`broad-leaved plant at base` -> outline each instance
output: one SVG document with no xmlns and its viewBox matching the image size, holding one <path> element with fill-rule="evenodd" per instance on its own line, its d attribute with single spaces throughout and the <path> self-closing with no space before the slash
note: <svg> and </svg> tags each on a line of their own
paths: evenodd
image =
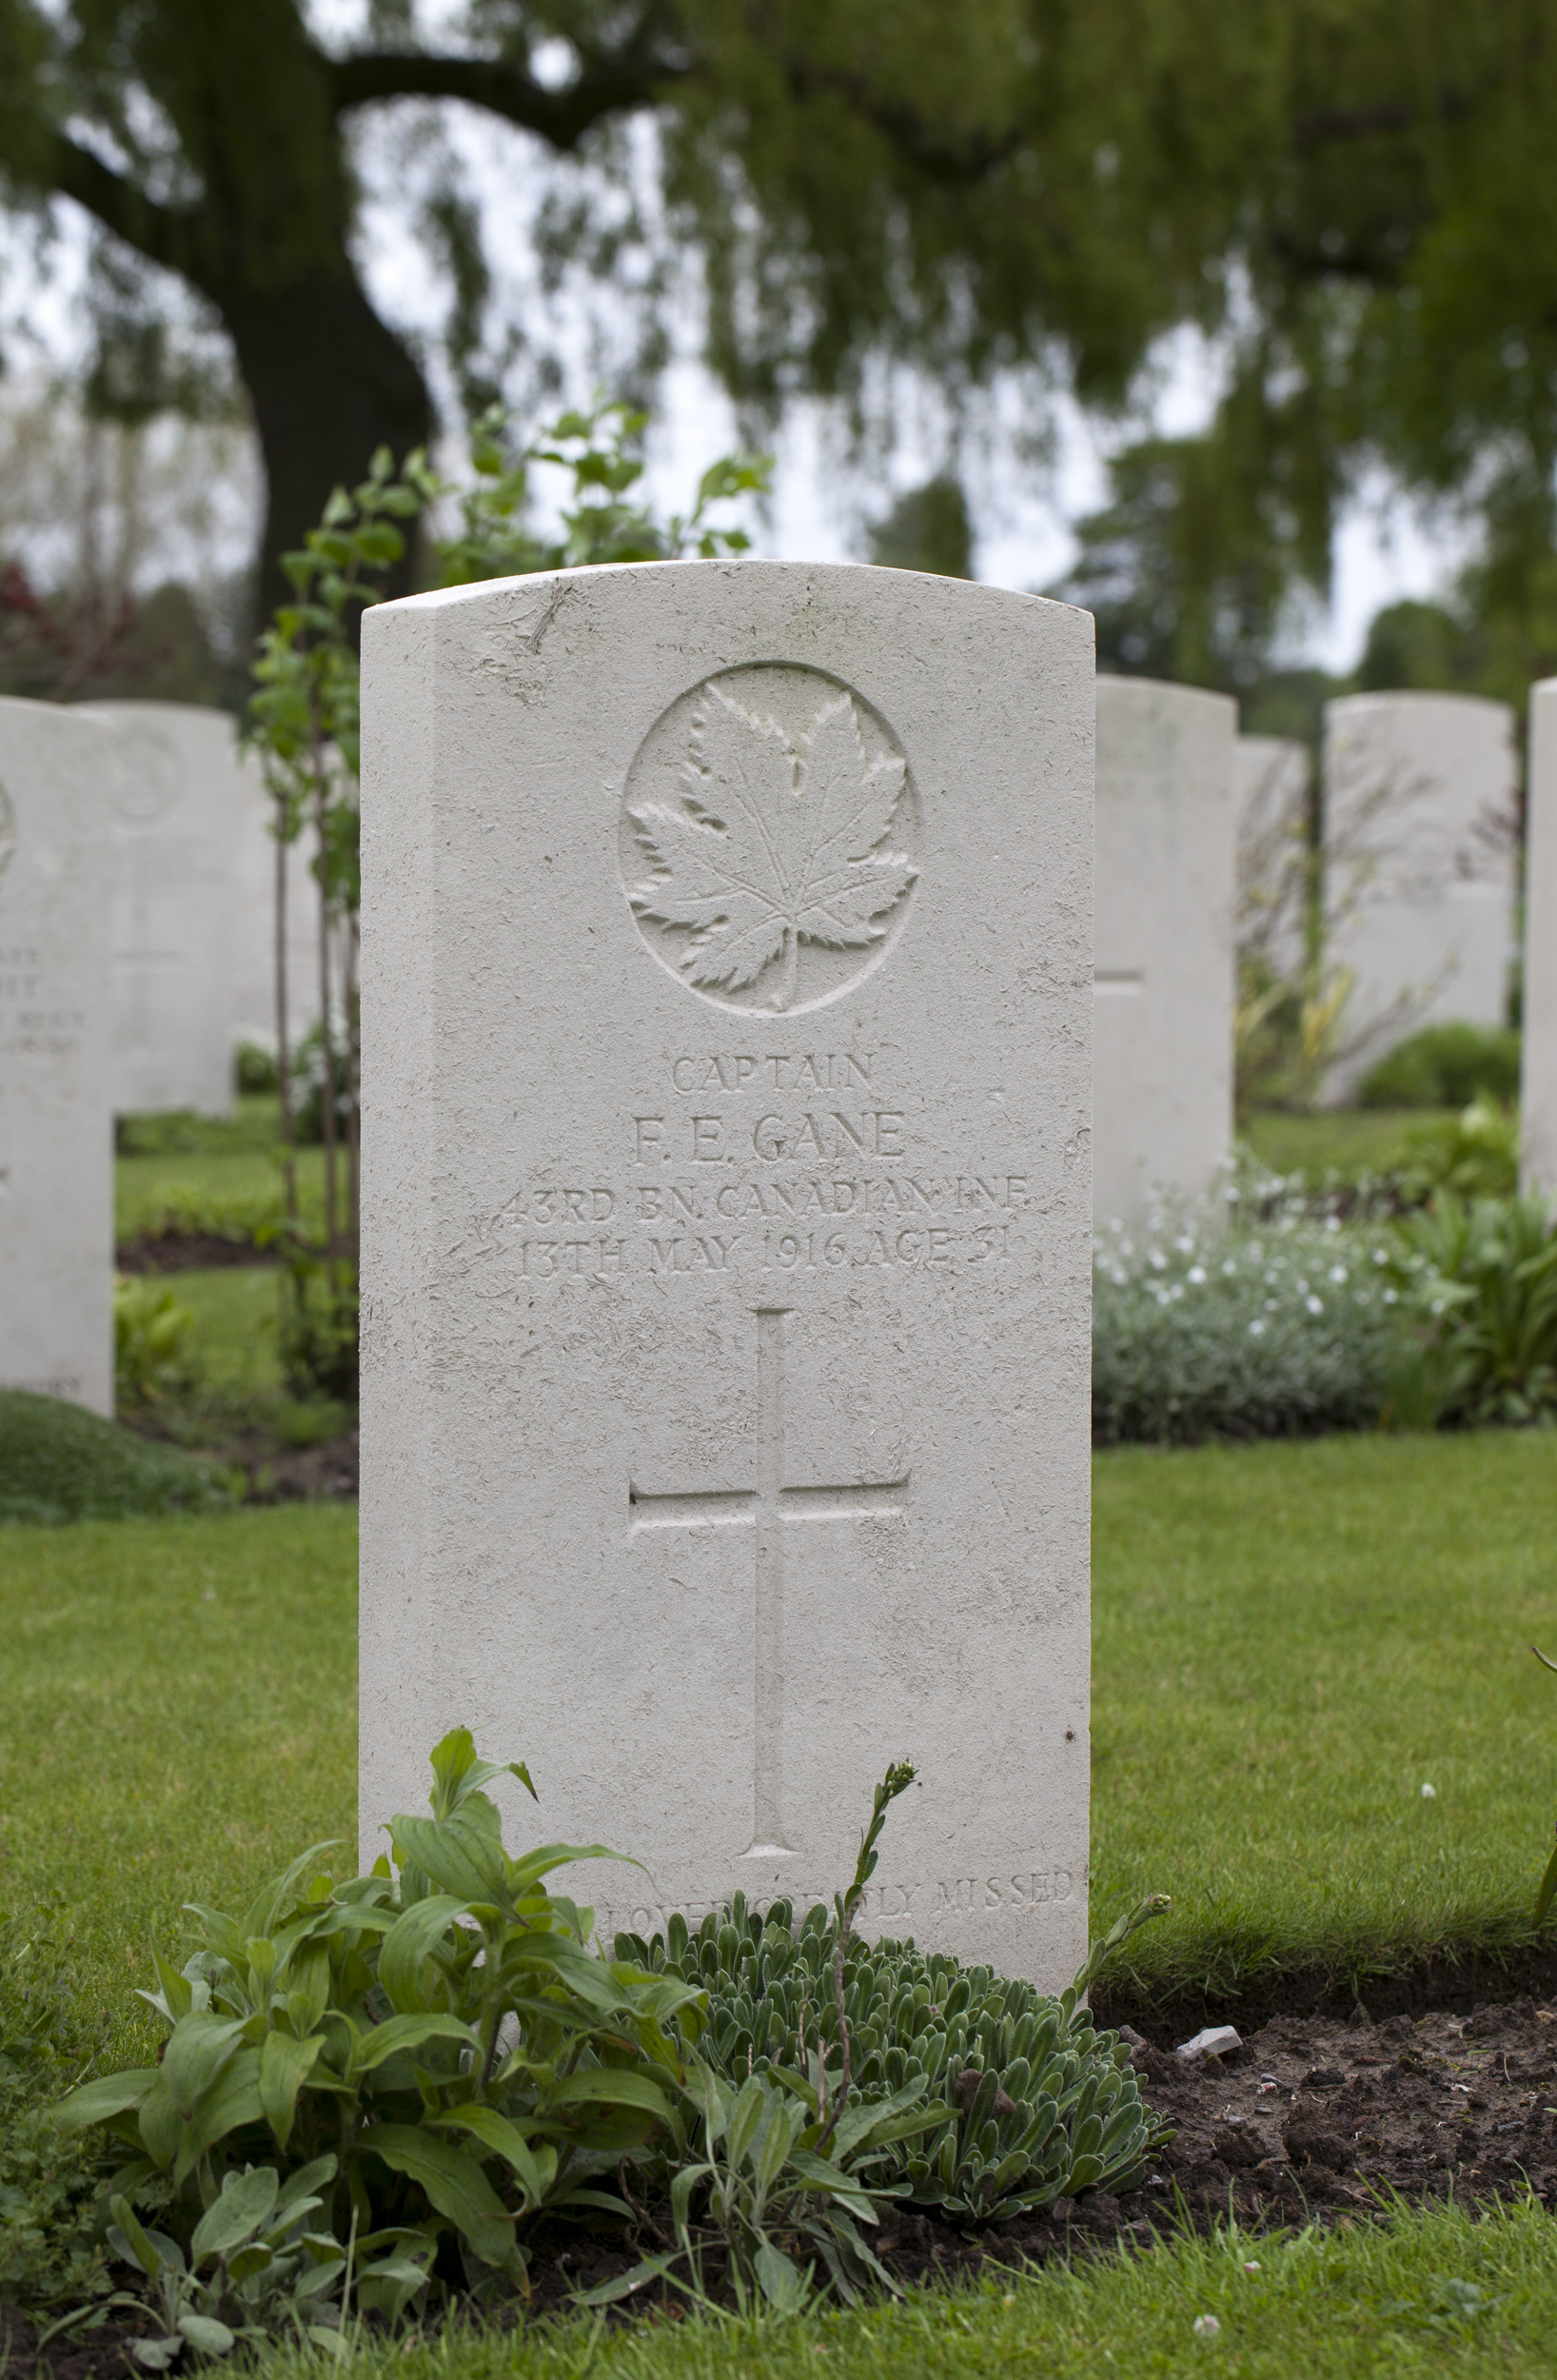
<svg viewBox="0 0 1557 2380">
<path fill-rule="evenodd" d="M 1443 1189 L 1426 1213 L 1403 1218 L 1397 1227 L 1403 1246 L 1394 1272 L 1420 1337 L 1427 1391 L 1436 1419 L 1453 1425 L 1523 1424 L 1557 1417 L 1557 1233 L 1549 1201 L 1542 1195 L 1465 1200 Z"/>
<path fill-rule="evenodd" d="M 620 1856 L 600 1846 L 545 1845 L 514 1859 L 503 1845 L 498 1809 L 482 1788 L 498 1774 L 528 1775 L 478 1759 L 468 1732 L 455 1729 L 434 1751 L 431 1814 L 390 1822 L 395 1863 L 337 1885 L 320 1868 L 329 1844 L 308 1849 L 239 1918 L 195 1907 L 201 1947 L 179 1973 L 157 1954 L 158 1991 L 144 1995 L 168 2028 L 159 2064 L 90 2081 L 66 2098 L 57 2119 L 68 2132 L 106 2123 L 129 2153 L 112 2187 L 128 2205 L 139 2186 L 159 2177 L 171 2190 L 170 2229 L 188 2238 L 246 2169 L 271 2169 L 286 2186 L 304 2173 L 323 2203 L 316 2226 L 340 2243 L 420 2249 L 425 2268 L 446 2239 L 458 2244 L 466 2283 L 479 2291 L 499 2276 L 523 2287 L 526 2232 L 542 2213 L 626 2212 L 614 2178 L 671 2119 L 704 2006 L 700 1988 L 592 1949 L 593 1914 L 545 1888 L 548 1874 L 578 1859 Z"/>
</svg>

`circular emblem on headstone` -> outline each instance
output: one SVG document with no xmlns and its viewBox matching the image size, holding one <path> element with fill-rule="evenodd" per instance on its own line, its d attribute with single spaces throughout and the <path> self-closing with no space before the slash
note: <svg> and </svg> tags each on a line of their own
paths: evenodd
<svg viewBox="0 0 1557 2380">
<path fill-rule="evenodd" d="M 13 808 L 4 787 L 0 783 L 0 880 L 4 877 L 14 854 L 17 837 Z"/>
<path fill-rule="evenodd" d="M 108 724 L 115 742 L 114 806 L 119 820 L 131 830 L 149 831 L 164 823 L 179 806 L 184 788 L 179 754 L 172 739 L 153 724 L 112 720 Z"/>
<path fill-rule="evenodd" d="M 887 722 L 859 695 L 825 673 L 801 665 L 762 664 L 719 672 L 679 698 L 650 728 L 627 773 L 619 834 L 622 886 L 642 938 L 655 958 L 691 990 L 722 1005 L 745 1011 L 791 1012 L 813 1007 L 839 994 L 882 959 L 906 922 L 919 871 L 919 800 L 900 743 Z"/>
</svg>

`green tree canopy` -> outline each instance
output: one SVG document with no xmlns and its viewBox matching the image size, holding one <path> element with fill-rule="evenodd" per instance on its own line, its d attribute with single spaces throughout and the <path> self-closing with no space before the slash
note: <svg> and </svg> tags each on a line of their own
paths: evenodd
<svg viewBox="0 0 1557 2380">
<path fill-rule="evenodd" d="M 402 454 L 429 434 L 429 393 L 420 362 L 370 303 L 353 253 L 358 207 L 346 135 L 364 115 L 419 100 L 457 101 L 525 132 L 552 158 L 576 157 L 625 181 L 630 120 L 652 119 L 670 233 L 704 268 L 710 359 L 739 400 L 775 408 L 795 388 L 857 393 L 871 358 L 903 357 L 957 386 L 1023 365 L 1100 403 L 1119 400 L 1153 336 L 1186 315 L 1213 320 L 1219 292 L 1202 269 L 1234 229 L 1257 62 L 1169 0 L 470 0 L 453 12 L 411 0 L 372 0 L 362 42 L 336 53 L 311 32 L 300 0 L 0 0 L 0 155 L 14 197 L 69 197 L 138 256 L 181 277 L 226 327 L 252 407 L 268 477 L 267 565 L 317 518 L 333 483 L 354 479 L 381 442 Z M 465 209 L 449 193 L 429 218 L 450 271 L 451 340 L 468 356 L 489 286 Z M 549 219 L 554 246 L 586 244 L 587 226 L 563 212 Z"/>
<path fill-rule="evenodd" d="M 1012 371 L 1098 407 L 1125 406 L 1160 332 L 1194 321 L 1226 342 L 1228 393 L 1200 452 L 1149 453 L 1120 502 L 1177 506 L 1177 651 L 1244 648 L 1296 580 L 1323 586 L 1336 508 L 1381 462 L 1408 486 L 1483 507 L 1497 602 L 1527 618 L 1551 554 L 1557 439 L 1556 11 L 1539 0 L 367 0 L 360 37 L 337 50 L 312 31 L 302 0 L 0 0 L 0 162 L 17 202 L 67 196 L 129 253 L 178 275 L 228 333 L 266 455 L 270 564 L 382 442 L 404 455 L 431 426 L 424 364 L 372 306 L 359 271 L 351 127 L 421 101 L 458 102 L 630 195 L 649 128 L 667 244 L 702 267 L 711 362 L 741 403 L 775 409 L 800 388 L 857 398 L 882 362 L 905 361 L 956 392 Z M 448 340 L 473 409 L 486 397 L 479 350 L 493 294 L 467 202 L 450 187 L 425 209 L 449 293 Z M 560 203 L 537 226 L 550 269 L 567 255 L 604 274 L 620 264 L 623 235 Z"/>
</svg>

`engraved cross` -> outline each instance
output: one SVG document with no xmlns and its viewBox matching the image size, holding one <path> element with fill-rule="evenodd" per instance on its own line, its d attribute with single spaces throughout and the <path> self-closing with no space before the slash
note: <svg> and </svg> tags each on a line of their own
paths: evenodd
<svg viewBox="0 0 1557 2380">
<path fill-rule="evenodd" d="M 796 1487 L 784 1485 L 784 1332 L 786 1309 L 758 1309 L 756 1489 L 649 1494 L 629 1483 L 630 1531 L 726 1526 L 755 1526 L 754 1837 L 748 1856 L 786 1852 L 781 1816 L 784 1678 L 784 1543 L 786 1527 L 798 1522 L 873 1518 L 904 1513 L 909 1474 L 889 1481 Z"/>
</svg>

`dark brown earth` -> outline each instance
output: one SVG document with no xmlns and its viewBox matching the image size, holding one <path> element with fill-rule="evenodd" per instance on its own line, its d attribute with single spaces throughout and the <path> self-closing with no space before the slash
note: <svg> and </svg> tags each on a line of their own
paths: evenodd
<svg viewBox="0 0 1557 2380">
<path fill-rule="evenodd" d="M 149 1275 L 191 1269 L 268 1265 L 277 1262 L 277 1249 L 213 1234 L 145 1235 L 118 1244 L 115 1253 L 116 1269 L 124 1275 Z"/>
<path fill-rule="evenodd" d="M 1230 2057 L 1189 2067 L 1143 2042 L 1133 2051 L 1148 2103 L 1177 2128 L 1140 2186 L 1120 2197 L 1093 2191 L 1050 2211 L 973 2233 L 910 2210 L 886 2220 L 875 2242 L 888 2270 L 909 2286 L 975 2273 L 986 2263 L 1007 2268 L 1149 2243 L 1154 2234 L 1186 2225 L 1204 2231 L 1232 2212 L 1252 2231 L 1387 2216 L 1392 2202 L 1448 2198 L 1470 2209 L 1530 2188 L 1557 2212 L 1557 2012 L 1526 1997 L 1460 2015 L 1440 2012 L 1384 2020 L 1277 2017 Z M 651 2209 L 634 2233 L 552 2229 L 533 2241 L 531 2311 L 562 2311 L 573 2294 L 617 2276 L 665 2241 Z M 125 2372 L 124 2332 L 107 2325 L 98 2332 L 47 2346 L 40 2369 L 60 2380 Z M 19 2312 L 0 2310 L 0 2372 L 32 2372 L 36 2334 Z M 646 2291 L 635 2310 L 676 2319 L 680 2302 Z"/>
</svg>

